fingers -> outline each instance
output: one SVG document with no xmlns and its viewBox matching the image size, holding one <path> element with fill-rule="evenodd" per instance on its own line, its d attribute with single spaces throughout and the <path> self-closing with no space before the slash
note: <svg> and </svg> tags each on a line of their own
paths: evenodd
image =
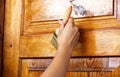
<svg viewBox="0 0 120 77">
<path fill-rule="evenodd" d="M 81 33 L 77 32 L 75 38 L 74 36 L 74 41 L 73 39 L 72 44 L 74 44 L 74 46 L 77 44 L 80 36 L 80 34 Z"/>
<path fill-rule="evenodd" d="M 72 24 L 73 27 L 74 25 L 74 20 L 71 16 L 71 18 L 69 18 L 68 23 Z"/>
<path fill-rule="evenodd" d="M 79 29 L 76 27 L 74 27 L 74 33 L 72 38 L 74 42 L 74 39 L 76 42 L 76 36 L 78 39 L 80 32 L 79 34 Z M 78 41 L 77 40 L 77 42 L 78 42 Z"/>
<path fill-rule="evenodd" d="M 68 31 L 68 29 L 71 30 L 71 35 L 72 35 L 71 39 L 74 40 L 74 38 L 75 38 L 78 33 L 79 35 L 79 31 L 78 26 L 77 28 L 74 24 L 74 20 L 71 16 L 71 18 L 69 18 L 68 22 L 65 27 L 65 30 Z"/>
<path fill-rule="evenodd" d="M 62 20 L 58 19 L 58 22 L 60 26 L 58 33 L 59 34 L 63 31 L 64 27 L 64 22 Z"/>
<path fill-rule="evenodd" d="M 75 37 L 74 38 L 71 43 L 71 47 L 73 47 L 74 48 L 77 44 L 80 37 L 80 33 L 78 32 L 77 32 Z"/>
<path fill-rule="evenodd" d="M 74 27 L 74 19 L 73 18 L 69 18 L 68 23 L 64 26 L 68 28 L 69 27 Z"/>
<path fill-rule="evenodd" d="M 60 26 L 59 33 L 58 34 L 62 32 L 65 27 L 69 28 L 67 27 L 73 27 L 74 25 L 74 19 L 72 17 L 70 18 L 69 19 L 66 25 L 65 25 L 63 21 L 59 19 L 58 22 Z"/>
<path fill-rule="evenodd" d="M 59 19 L 58 22 L 60 26 L 60 29 L 64 29 L 64 22 L 63 21 Z"/>
<path fill-rule="evenodd" d="M 60 28 L 58 35 L 58 40 L 57 38 L 58 44 L 58 46 L 63 46 L 68 49 L 68 48 L 73 49 L 76 44 L 77 43 L 79 38 L 79 33 L 80 35 L 78 27 L 74 26 L 74 19 L 73 18 L 69 18 L 69 19 L 66 25 L 65 25 L 63 21 L 59 20 Z M 61 40 L 61 38 L 62 38 L 62 39 Z"/>
</svg>

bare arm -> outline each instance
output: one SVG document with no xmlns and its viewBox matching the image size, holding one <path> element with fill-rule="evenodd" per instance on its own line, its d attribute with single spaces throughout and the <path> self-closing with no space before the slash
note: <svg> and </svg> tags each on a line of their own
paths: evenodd
<svg viewBox="0 0 120 77">
<path fill-rule="evenodd" d="M 57 41 L 58 42 L 58 46 L 57 53 L 52 62 L 49 66 L 41 76 L 42 77 L 65 77 L 67 68 L 72 52 L 73 49 L 77 42 L 78 42 L 79 36 L 78 28 L 74 26 L 74 22 L 73 18 L 70 18 L 67 24 L 66 23 L 66 27 L 63 22 L 60 22 L 60 28 Z"/>
</svg>

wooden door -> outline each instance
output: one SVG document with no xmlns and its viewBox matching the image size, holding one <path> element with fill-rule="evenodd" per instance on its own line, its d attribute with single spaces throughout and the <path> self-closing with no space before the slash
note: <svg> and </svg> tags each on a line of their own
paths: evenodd
<svg viewBox="0 0 120 77">
<path fill-rule="evenodd" d="M 13 0 L 6 0 L 5 26 L 4 35 L 4 58 L 3 77 L 31 77 L 36 76 L 34 77 L 39 77 L 41 74 L 47 67 L 51 62 L 53 57 L 54 57 L 56 50 L 52 45 L 50 42 L 52 38 L 53 33 L 58 26 L 57 18 L 58 19 L 59 19 L 63 18 L 65 10 L 69 6 L 69 2 L 66 0 Z M 72 57 L 70 61 L 68 70 L 67 75 L 66 77 L 90 77 L 103 76 L 115 77 L 120 76 L 119 72 L 118 74 L 119 68 L 115 71 L 113 71 L 113 69 L 118 67 L 120 62 L 119 57 L 110 57 L 110 56 L 120 56 L 119 51 L 120 46 L 119 44 L 120 32 L 119 26 L 120 28 L 120 23 L 118 22 L 120 15 L 119 9 L 120 7 L 119 3 L 120 4 L 119 0 L 99 0 L 101 1 L 95 0 L 88 1 L 86 0 L 75 0 L 79 2 L 81 6 L 83 6 L 86 13 L 83 17 L 83 15 L 77 15 L 73 14 L 73 17 L 75 17 L 75 24 L 80 28 L 81 32 L 80 40 L 81 40 L 75 48 L 73 52 Z M 111 63 L 116 63 L 112 67 Z M 99 56 L 104 56 L 104 57 L 98 57 Z"/>
</svg>

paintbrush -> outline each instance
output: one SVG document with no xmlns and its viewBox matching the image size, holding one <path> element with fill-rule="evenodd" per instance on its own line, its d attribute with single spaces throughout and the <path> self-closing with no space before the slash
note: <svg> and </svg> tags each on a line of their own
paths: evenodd
<svg viewBox="0 0 120 77">
<path fill-rule="evenodd" d="M 71 15 L 72 11 L 72 6 L 69 6 L 66 11 L 65 14 L 63 21 L 64 25 L 66 25 Z M 59 31 L 58 28 L 54 33 L 51 41 L 52 45 L 57 49 L 58 48 L 57 39 L 57 35 Z"/>
</svg>

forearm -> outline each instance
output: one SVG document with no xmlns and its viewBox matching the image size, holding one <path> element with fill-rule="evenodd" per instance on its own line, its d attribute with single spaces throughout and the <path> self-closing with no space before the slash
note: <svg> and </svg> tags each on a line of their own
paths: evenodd
<svg viewBox="0 0 120 77">
<path fill-rule="evenodd" d="M 67 68 L 70 58 L 72 51 L 73 50 L 70 50 L 66 49 L 68 50 L 64 49 L 59 49 L 58 48 L 57 53 L 55 57 L 52 62 L 46 70 L 42 75 L 41 77 L 65 77 Z"/>
<path fill-rule="evenodd" d="M 77 43 L 79 38 L 79 30 L 75 25 L 74 27 L 74 22 L 73 18 L 69 18 L 68 22 L 65 26 L 63 22 L 60 22 L 60 26 L 58 35 L 57 39 L 58 47 L 57 53 L 52 62 L 46 70 L 41 76 L 42 77 L 65 77 L 66 72 L 67 68 L 70 58 L 70 57 L 72 53 L 72 51 Z"/>
</svg>

